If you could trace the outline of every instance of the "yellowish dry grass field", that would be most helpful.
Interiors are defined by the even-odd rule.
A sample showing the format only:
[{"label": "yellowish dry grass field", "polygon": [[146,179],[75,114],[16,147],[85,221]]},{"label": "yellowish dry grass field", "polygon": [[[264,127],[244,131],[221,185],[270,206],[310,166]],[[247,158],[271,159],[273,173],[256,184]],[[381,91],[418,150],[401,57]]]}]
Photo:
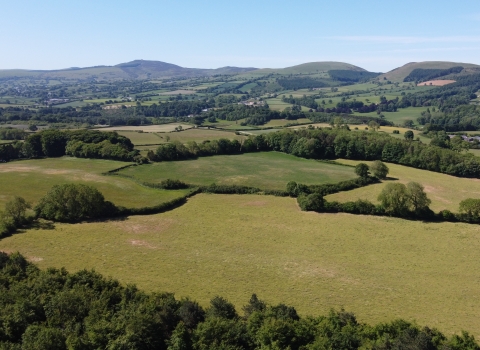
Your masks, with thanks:
[{"label": "yellowish dry grass field", "polygon": [[[439,173],[407,167],[405,166],[386,163],[390,170],[389,177],[399,179],[394,181],[398,181],[405,184],[412,181],[419,182],[424,186],[429,198],[432,200],[431,209],[435,211],[446,209],[457,212],[461,201],[467,198],[480,198],[480,179],[475,179],[461,178]],[[327,196],[326,199],[330,201],[338,201],[342,202],[360,199],[367,199],[377,204],[377,198],[383,188],[387,183],[393,181],[387,180],[380,184],[376,184],[346,192],[342,192]],[[359,163],[358,161],[344,160],[337,160],[345,164],[355,165]],[[363,162],[369,164],[371,162]]]},{"label": "yellowish dry grass field", "polygon": [[144,290],[173,292],[179,297],[190,296],[205,306],[214,295],[222,295],[241,308],[253,292],[270,303],[284,303],[295,306],[301,314],[323,315],[332,307],[354,311],[361,321],[373,323],[392,320],[399,317],[436,327],[447,333],[468,330],[478,338],[480,334],[480,300],[478,293],[480,286],[480,227],[476,225],[445,223],[426,223],[383,217],[356,216],[345,214],[318,214],[299,211],[295,199],[255,195],[210,195],[202,194],[190,199],[187,204],[173,211],[157,215],[131,217],[124,220],[76,224],[56,224],[54,230],[31,230],[0,240],[0,251],[19,251],[43,268],[64,266],[71,271],[94,268],[100,273],[117,278],[123,283],[135,283]]}]

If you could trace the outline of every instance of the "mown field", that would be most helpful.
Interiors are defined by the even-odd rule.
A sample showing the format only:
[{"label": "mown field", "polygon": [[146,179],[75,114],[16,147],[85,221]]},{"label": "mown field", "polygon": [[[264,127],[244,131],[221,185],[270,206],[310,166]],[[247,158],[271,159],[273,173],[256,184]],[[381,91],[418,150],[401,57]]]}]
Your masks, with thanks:
[{"label": "mown field", "polygon": [[476,225],[444,223],[426,223],[383,217],[355,216],[344,214],[318,214],[299,211],[295,199],[256,195],[202,195],[191,198],[186,205],[166,213],[149,216],[137,216],[115,221],[74,224],[55,224],[55,230],[31,230],[0,240],[0,250],[10,252],[19,251],[43,268],[64,266],[72,272],[87,268],[118,279],[124,284],[134,283],[144,290],[174,292],[177,297],[189,296],[207,307],[209,299],[216,295],[223,295],[240,308],[253,293],[270,303],[283,303],[295,306],[301,314],[322,315],[333,307],[354,311],[361,321],[373,323],[401,318],[438,328],[447,333],[468,330],[478,338],[480,334],[480,299],[477,294],[480,287],[480,271],[476,266],[480,258],[480,228]]},{"label": "mown field", "polygon": [[3,208],[5,203],[15,196],[23,197],[34,204],[52,187],[57,184],[68,183],[80,183],[93,186],[102,192],[106,199],[117,205],[127,207],[140,207],[156,205],[183,195],[185,190],[173,191],[159,190],[143,187],[127,179],[101,175],[101,173],[127,165],[129,164],[124,162],[63,157],[35,160],[29,160],[5,163],[0,164],[0,208]]},{"label": "mown field", "polygon": [[155,163],[124,169],[119,174],[129,175],[141,181],[150,182],[159,182],[166,179],[178,179],[191,184],[202,185],[209,185],[213,183],[222,184],[251,186],[263,189],[274,189],[285,190],[287,182],[292,181],[309,184],[333,183],[344,180],[355,178],[354,169],[349,167],[300,158],[277,152],[263,152],[238,155],[203,157],[193,160]]},{"label": "mown field", "polygon": [[154,132],[172,132],[176,128],[180,126],[185,129],[193,128],[193,125],[189,124],[181,123],[170,123],[168,124],[153,125],[133,126],[116,126],[99,128],[99,130],[104,131],[133,131]]},{"label": "mown field", "polygon": [[[407,183],[413,181],[420,183],[425,187],[425,191],[432,202],[430,208],[435,211],[446,209],[456,212],[458,212],[460,202],[467,198],[478,198],[480,195],[480,179],[475,179],[461,178],[439,173],[407,167],[400,165],[386,163],[390,170],[389,177],[396,180],[387,180],[380,184],[376,184],[346,192],[342,192],[327,196],[326,199],[330,201],[336,200],[341,202],[350,201],[354,201],[358,199],[367,199],[377,204],[377,198],[383,188],[388,182],[397,181],[403,183]],[[345,164],[354,165],[358,164],[358,161],[344,160],[337,160]],[[368,161],[364,163],[370,164]]]}]

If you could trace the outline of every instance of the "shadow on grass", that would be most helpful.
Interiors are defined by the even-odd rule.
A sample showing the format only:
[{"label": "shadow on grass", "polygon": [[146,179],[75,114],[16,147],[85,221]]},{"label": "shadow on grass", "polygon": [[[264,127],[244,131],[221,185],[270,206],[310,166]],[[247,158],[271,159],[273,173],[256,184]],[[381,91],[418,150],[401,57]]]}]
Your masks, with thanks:
[{"label": "shadow on grass", "polygon": [[26,228],[30,229],[43,230],[53,230],[55,229],[55,225],[54,222],[50,221],[42,220],[36,220],[26,227]]},{"label": "shadow on grass", "polygon": [[395,181],[399,180],[398,178],[390,177],[385,177],[387,178],[381,180],[386,181]]}]

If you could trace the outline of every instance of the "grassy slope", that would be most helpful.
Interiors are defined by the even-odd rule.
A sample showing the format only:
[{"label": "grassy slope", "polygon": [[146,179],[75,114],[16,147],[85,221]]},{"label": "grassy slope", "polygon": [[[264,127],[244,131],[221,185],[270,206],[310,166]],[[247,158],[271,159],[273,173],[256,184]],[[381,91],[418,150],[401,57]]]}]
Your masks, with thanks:
[{"label": "grassy slope", "polygon": [[344,70],[365,71],[364,69],[347,63],[341,62],[334,62],[326,61],[324,62],[314,62],[306,63],[294,66],[281,69],[261,69],[248,73],[255,74],[267,74],[271,73],[286,74],[300,74],[315,73],[320,71],[337,70]]},{"label": "grassy slope", "polygon": [[451,68],[457,66],[461,66],[465,68],[480,68],[480,66],[473,64],[453,62],[435,61],[428,61],[424,62],[412,62],[405,65],[397,68],[378,77],[381,81],[385,76],[388,80],[395,81],[403,81],[413,70],[418,68],[423,69],[446,69]]},{"label": "grassy slope", "polygon": [[[431,209],[435,211],[446,209],[457,212],[460,202],[465,199],[470,197],[477,198],[480,196],[480,180],[474,179],[460,178],[438,173],[403,166],[394,164],[387,164],[390,170],[389,177],[395,178],[402,183],[407,183],[411,181],[419,182],[424,186],[429,198],[432,200]],[[347,192],[343,192],[327,196],[327,200],[336,200],[341,202],[362,199],[367,199],[375,203],[377,202],[377,198],[383,188],[388,181],[386,181],[381,184],[377,184]],[[360,163],[356,161],[340,160],[342,163],[354,165]]]},{"label": "grassy slope", "polygon": [[34,204],[54,185],[64,183],[81,183],[93,186],[102,192],[106,199],[117,205],[128,207],[139,207],[156,205],[182,195],[186,191],[170,191],[150,189],[139,185],[127,179],[102,176],[100,173],[127,165],[129,163],[104,160],[97,160],[63,157],[57,158],[12,162],[0,164],[0,208],[3,208],[4,204],[15,196],[23,197]]},{"label": "grassy slope", "polygon": [[300,212],[294,199],[265,196],[198,195],[176,210],[159,215],[130,217],[122,221],[88,223],[77,225],[57,224],[55,230],[32,230],[0,240],[0,250],[18,251],[37,262],[41,268],[64,266],[71,271],[94,268],[98,272],[120,279],[122,283],[134,283],[148,291],[167,291],[176,293],[177,297],[190,296],[205,306],[214,295],[222,295],[239,307],[245,304],[252,293],[271,303],[284,303],[295,306],[302,314],[324,314],[331,307],[343,307],[356,313],[361,321],[375,322],[386,321],[401,317],[451,333],[466,329],[478,337],[480,332],[479,308],[480,269],[476,268],[480,257],[479,227],[475,225],[443,223],[426,223],[389,218]]},{"label": "grassy slope", "polygon": [[266,152],[264,153],[249,153],[240,155],[226,156],[203,157],[195,160],[172,162],[163,162],[122,170],[119,174],[126,174],[146,182],[158,182],[165,179],[179,179],[188,183],[202,185],[208,185],[213,183],[222,184],[232,184],[258,187],[264,189],[277,189],[284,190],[288,181],[295,181],[308,184],[331,183],[354,178],[354,168],[318,162],[314,160],[308,160],[277,152]]}]

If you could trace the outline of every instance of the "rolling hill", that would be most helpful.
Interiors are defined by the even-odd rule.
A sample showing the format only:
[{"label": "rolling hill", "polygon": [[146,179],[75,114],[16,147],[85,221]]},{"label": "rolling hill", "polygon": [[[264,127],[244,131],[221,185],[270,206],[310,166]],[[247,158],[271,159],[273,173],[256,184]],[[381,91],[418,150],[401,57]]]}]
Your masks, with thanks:
[{"label": "rolling hill", "polygon": [[467,73],[469,72],[480,71],[480,66],[474,64],[453,62],[437,61],[427,61],[423,62],[412,62],[408,63],[403,66],[399,67],[377,77],[382,81],[385,77],[386,80],[402,82],[414,69],[448,69],[454,67],[462,66],[466,69]]},{"label": "rolling hill", "polygon": [[216,69],[208,69],[186,68],[176,65],[160,61],[137,60],[112,66],[100,66],[81,68],[71,68],[59,70],[24,70],[20,69],[8,70],[0,70],[0,78],[15,78],[54,79],[103,79],[107,80],[126,79],[142,79],[157,78],[180,77],[210,76],[220,74],[236,74],[256,70],[256,68],[224,67]]},{"label": "rolling hill", "polygon": [[284,68],[276,69],[267,68],[263,69],[256,70],[254,74],[266,74],[270,73],[283,74],[309,74],[322,72],[326,72],[330,70],[343,70],[362,71],[366,71],[366,70],[357,66],[350,64],[342,62],[324,61],[326,62],[312,62]]}]

